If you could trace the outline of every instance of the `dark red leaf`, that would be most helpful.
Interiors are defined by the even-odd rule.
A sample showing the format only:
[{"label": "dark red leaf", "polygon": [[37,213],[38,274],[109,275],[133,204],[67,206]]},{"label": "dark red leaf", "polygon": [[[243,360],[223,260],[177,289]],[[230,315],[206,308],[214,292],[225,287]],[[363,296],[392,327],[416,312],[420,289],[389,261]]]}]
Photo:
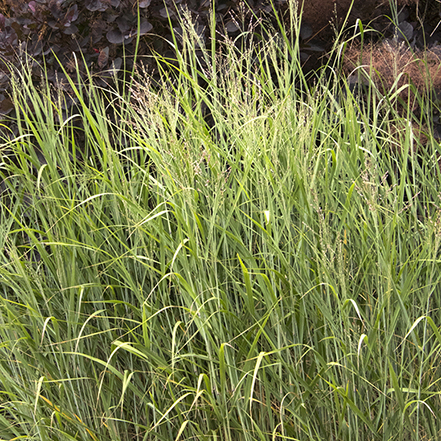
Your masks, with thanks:
[{"label": "dark red leaf", "polygon": [[78,17],[78,7],[76,3],[74,6],[70,7],[63,21],[65,27],[69,27],[73,21],[75,21]]},{"label": "dark red leaf", "polygon": [[114,29],[116,30],[110,30],[106,35],[108,41],[113,44],[119,44],[123,43],[124,39],[124,36],[119,29]]},{"label": "dark red leaf", "polygon": [[109,47],[107,47],[100,51],[100,53],[98,59],[98,67],[102,69],[107,65],[109,56]]},{"label": "dark red leaf", "polygon": [[34,15],[36,11],[36,3],[35,1],[31,1],[30,3],[29,1],[28,7],[31,11]]},{"label": "dark red leaf", "polygon": [[140,24],[140,29],[139,31],[140,35],[144,35],[151,31],[153,29],[153,25],[145,19],[142,19],[141,23]]}]

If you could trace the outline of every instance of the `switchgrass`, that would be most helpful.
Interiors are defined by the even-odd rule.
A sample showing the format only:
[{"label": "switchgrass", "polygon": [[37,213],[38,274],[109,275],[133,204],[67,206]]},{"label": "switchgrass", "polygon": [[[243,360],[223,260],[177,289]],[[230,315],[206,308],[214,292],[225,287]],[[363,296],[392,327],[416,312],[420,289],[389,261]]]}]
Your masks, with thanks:
[{"label": "switchgrass", "polygon": [[65,114],[47,83],[35,87],[24,69],[14,73],[14,97],[19,135],[4,142],[2,163],[0,301],[0,439],[73,440],[423,440],[436,439],[441,435],[440,362],[441,341],[439,252],[441,239],[439,144],[432,139],[423,149],[416,149],[412,125],[390,105],[394,91],[386,99],[370,84],[371,99],[363,104],[340,80],[332,66],[312,83],[306,81],[299,67],[298,44],[287,35],[260,43],[245,32],[243,46],[228,39],[205,51],[190,23],[183,20],[183,44],[174,62],[157,58],[162,82],[153,84],[143,72],[134,77],[130,94],[105,91],[89,84],[71,84],[79,103],[78,110]]}]

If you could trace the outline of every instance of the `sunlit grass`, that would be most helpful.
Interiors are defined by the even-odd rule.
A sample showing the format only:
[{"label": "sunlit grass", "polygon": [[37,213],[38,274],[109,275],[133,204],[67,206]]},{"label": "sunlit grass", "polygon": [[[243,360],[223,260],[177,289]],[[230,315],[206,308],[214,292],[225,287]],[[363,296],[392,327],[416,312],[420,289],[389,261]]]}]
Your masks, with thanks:
[{"label": "sunlit grass", "polygon": [[[114,92],[111,99],[95,86],[76,88],[80,110],[64,116],[48,89],[37,90],[25,73],[15,73],[15,98],[20,136],[3,144],[1,212],[0,321],[0,439],[77,440],[407,440],[438,439],[441,430],[439,249],[441,240],[439,146],[431,137],[427,145],[418,149],[412,126],[371,88],[371,102],[364,106],[335,75],[318,77],[309,87],[298,64],[298,43],[290,44],[288,36],[261,43],[256,52],[224,40],[221,55],[214,47],[196,58],[197,36],[188,24],[176,68],[166,60],[158,60],[163,85],[151,84],[141,72],[134,79],[130,97]],[[107,117],[112,108],[117,118]]]}]

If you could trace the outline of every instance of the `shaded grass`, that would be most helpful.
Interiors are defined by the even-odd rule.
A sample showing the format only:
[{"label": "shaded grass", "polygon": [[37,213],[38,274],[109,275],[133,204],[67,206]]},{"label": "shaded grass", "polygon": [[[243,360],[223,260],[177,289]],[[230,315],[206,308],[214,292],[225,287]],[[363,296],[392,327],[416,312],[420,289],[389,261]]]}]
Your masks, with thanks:
[{"label": "shaded grass", "polygon": [[[340,83],[338,76],[318,77],[314,87],[308,86],[298,65],[297,48],[278,38],[260,45],[260,54],[225,40],[222,57],[213,49],[196,58],[197,36],[189,23],[184,29],[184,47],[178,54],[178,68],[165,69],[168,60],[161,60],[163,87],[153,87],[141,73],[134,81],[130,99],[115,92],[110,103],[97,87],[77,89],[80,107],[66,119],[48,90],[37,91],[25,74],[16,74],[14,102],[18,108],[20,136],[5,145],[11,153],[4,157],[1,172],[7,189],[2,194],[1,228],[0,305],[0,435],[2,439],[166,440],[367,439],[436,439],[440,432],[440,344],[439,247],[441,238],[439,201],[438,144],[432,140],[418,153],[411,147],[416,141],[411,127],[371,86],[372,100],[366,108]],[[83,127],[85,145],[76,145],[75,127]],[[111,107],[120,116],[112,122],[106,115]]]}]

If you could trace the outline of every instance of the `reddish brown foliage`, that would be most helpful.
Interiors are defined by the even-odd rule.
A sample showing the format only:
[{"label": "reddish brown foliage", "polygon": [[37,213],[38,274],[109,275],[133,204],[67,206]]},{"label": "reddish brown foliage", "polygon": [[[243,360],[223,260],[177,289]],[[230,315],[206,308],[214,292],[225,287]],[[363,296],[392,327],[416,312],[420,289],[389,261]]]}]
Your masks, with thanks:
[{"label": "reddish brown foliage", "polygon": [[[382,95],[394,96],[394,92],[399,92],[393,101],[399,114],[406,115],[409,109],[415,115],[422,115],[416,98],[416,94],[432,100],[441,98],[441,49],[436,47],[431,50],[413,52],[405,43],[396,43],[385,41],[379,44],[366,45],[362,50],[361,45],[355,45],[348,49],[345,55],[344,70],[347,75],[360,73],[362,79],[371,79]],[[421,146],[427,144],[429,131],[427,123],[430,123],[430,115],[425,115],[418,124],[411,116],[413,133]],[[398,138],[405,132],[405,128],[401,127],[394,134]]]},{"label": "reddish brown foliage", "polygon": [[[344,69],[347,74],[363,69],[363,75],[368,75],[382,92],[386,93],[393,88],[397,90],[406,85],[413,85],[420,94],[425,94],[429,89],[441,94],[441,50],[436,48],[418,52],[414,52],[404,43],[396,43],[385,41],[379,44],[363,46],[355,45],[348,49],[345,54]],[[411,88],[405,86],[399,96],[405,101],[412,95]]]}]

